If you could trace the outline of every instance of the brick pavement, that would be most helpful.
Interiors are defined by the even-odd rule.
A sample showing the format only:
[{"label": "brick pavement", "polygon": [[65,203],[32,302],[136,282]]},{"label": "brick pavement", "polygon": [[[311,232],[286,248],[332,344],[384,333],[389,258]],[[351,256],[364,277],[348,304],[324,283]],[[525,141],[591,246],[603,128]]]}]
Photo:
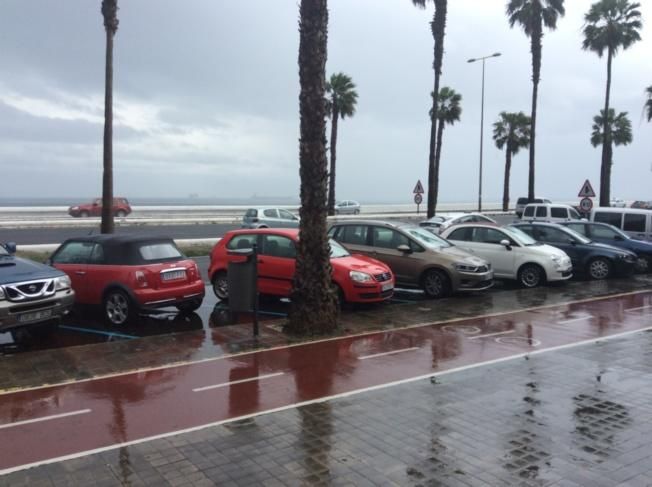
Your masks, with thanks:
[{"label": "brick pavement", "polygon": [[11,474],[0,478],[0,486],[95,485],[99,486],[308,485],[492,486],[505,485],[534,486],[652,486],[652,332],[642,332],[631,336],[476,368],[257,417]]}]

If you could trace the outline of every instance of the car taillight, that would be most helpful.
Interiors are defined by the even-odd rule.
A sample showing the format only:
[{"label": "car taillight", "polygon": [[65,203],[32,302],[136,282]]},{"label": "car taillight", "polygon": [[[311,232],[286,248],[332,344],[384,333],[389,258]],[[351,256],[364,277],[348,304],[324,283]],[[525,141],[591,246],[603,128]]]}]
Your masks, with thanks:
[{"label": "car taillight", "polygon": [[147,279],[145,273],[142,271],[136,271],[135,274],[136,282],[139,287],[147,287],[148,285]]},{"label": "car taillight", "polygon": [[198,279],[199,277],[199,270],[196,264],[193,264],[188,270],[188,272],[189,280],[193,281]]}]

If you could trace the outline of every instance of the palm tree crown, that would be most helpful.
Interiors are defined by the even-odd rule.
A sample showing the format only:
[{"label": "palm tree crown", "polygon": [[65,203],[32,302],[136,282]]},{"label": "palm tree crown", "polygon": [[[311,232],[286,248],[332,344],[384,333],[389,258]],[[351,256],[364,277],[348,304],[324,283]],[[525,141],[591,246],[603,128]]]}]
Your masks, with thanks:
[{"label": "palm tree crown", "polygon": [[[613,142],[615,146],[626,145],[632,142],[632,128],[631,123],[627,116],[627,112],[622,112],[616,115],[614,108],[609,108],[608,115],[606,122],[607,129],[610,135],[609,140]],[[593,119],[594,122],[592,127],[591,144],[596,147],[603,143],[604,138],[603,129],[605,123],[604,110],[601,110],[599,115],[596,115]]]},{"label": "palm tree crown", "polygon": [[541,32],[542,25],[554,30],[556,27],[558,17],[565,15],[564,0],[510,0],[506,8],[506,11],[511,28],[518,23],[529,38]]},{"label": "palm tree crown", "polygon": [[647,100],[645,104],[645,108],[648,122],[652,121],[652,85],[646,89]]},{"label": "palm tree crown", "polygon": [[627,0],[602,0],[592,5],[585,17],[585,25],[583,31],[584,35],[583,48],[597,53],[601,58],[606,50],[615,56],[620,48],[626,49],[641,38],[638,31],[642,28],[641,16],[639,3],[631,3]]},{"label": "palm tree crown", "polygon": [[329,109],[328,114],[330,117],[335,112],[339,114],[342,118],[350,117],[355,114],[358,94],[355,90],[356,86],[348,75],[340,72],[331,75],[330,79],[326,84],[326,92],[331,95],[328,105]]},{"label": "palm tree crown", "polygon": [[[437,118],[440,123],[452,125],[460,119],[462,111],[461,104],[462,96],[449,87],[442,87],[440,90],[438,100],[438,107]],[[433,117],[433,110],[430,108],[430,117]],[[434,92],[430,95],[434,97]]]},{"label": "palm tree crown", "polygon": [[530,141],[530,117],[521,111],[517,113],[509,113],[504,111],[500,113],[500,119],[494,123],[494,133],[493,137],[496,147],[502,150],[505,146],[507,151],[514,155],[518,153],[521,148],[528,148]]}]

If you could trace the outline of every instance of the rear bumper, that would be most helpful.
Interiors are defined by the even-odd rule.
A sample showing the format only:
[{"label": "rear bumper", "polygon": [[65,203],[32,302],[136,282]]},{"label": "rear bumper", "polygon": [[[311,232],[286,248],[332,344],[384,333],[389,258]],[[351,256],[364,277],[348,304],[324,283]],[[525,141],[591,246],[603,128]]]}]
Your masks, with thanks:
[{"label": "rear bumper", "polygon": [[133,293],[138,304],[142,308],[158,308],[177,305],[183,302],[192,301],[198,299],[203,300],[205,293],[205,286],[202,280],[198,280],[188,284],[165,289],[155,289],[147,288],[134,290]]},{"label": "rear bumper", "polygon": [[20,303],[11,302],[7,300],[0,301],[0,331],[5,331],[17,328],[35,325],[49,321],[58,320],[63,316],[69,313],[75,301],[75,295],[72,289],[59,291],[52,296],[45,299]]}]

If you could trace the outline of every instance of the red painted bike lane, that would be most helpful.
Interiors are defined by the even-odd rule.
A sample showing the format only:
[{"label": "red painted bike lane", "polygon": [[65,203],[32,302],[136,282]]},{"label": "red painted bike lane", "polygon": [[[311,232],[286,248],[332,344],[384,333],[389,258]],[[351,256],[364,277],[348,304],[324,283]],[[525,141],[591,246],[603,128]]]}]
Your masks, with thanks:
[{"label": "red painted bike lane", "polygon": [[512,357],[547,350],[652,327],[652,293],[639,293],[570,304],[373,333],[249,353],[206,361],[0,395],[0,475],[32,465],[72,457],[204,427],[226,421],[324,399]]}]

